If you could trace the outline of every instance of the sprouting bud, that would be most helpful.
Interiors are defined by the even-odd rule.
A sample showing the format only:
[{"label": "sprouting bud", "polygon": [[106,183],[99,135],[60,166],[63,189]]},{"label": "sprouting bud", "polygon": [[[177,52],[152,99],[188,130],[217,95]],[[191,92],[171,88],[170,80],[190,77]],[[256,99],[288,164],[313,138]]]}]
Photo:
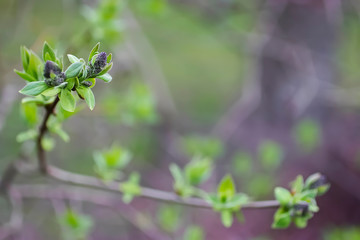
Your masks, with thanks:
[{"label": "sprouting bud", "polygon": [[55,77],[53,82],[54,86],[57,86],[61,84],[65,81],[66,76],[64,75],[66,74],[62,72]]},{"label": "sprouting bud", "polygon": [[61,69],[60,68],[57,64],[53,62],[48,60],[49,61],[46,61],[44,69],[44,77],[47,78],[52,78],[51,76],[52,74],[59,75],[61,73]]},{"label": "sprouting bud", "polygon": [[90,81],[83,81],[82,84],[83,85],[87,87],[88,87],[92,86],[92,82]]},{"label": "sprouting bud", "polygon": [[294,205],[294,210],[300,214],[301,216],[305,216],[308,213],[309,207],[308,203],[304,202],[300,202]]},{"label": "sprouting bud", "polygon": [[310,184],[309,189],[315,189],[325,185],[329,183],[328,182],[325,176],[321,175],[315,180],[315,181]]},{"label": "sprouting bud", "polygon": [[57,86],[63,83],[66,77],[64,73],[62,72],[61,71],[60,67],[55,63],[51,61],[47,60],[45,64],[44,71],[45,83],[50,86]]},{"label": "sprouting bud", "polygon": [[95,61],[93,65],[94,69],[95,70],[93,70],[95,74],[96,74],[102,71],[102,69],[106,66],[107,62],[107,56],[105,52],[102,52],[98,54]]}]

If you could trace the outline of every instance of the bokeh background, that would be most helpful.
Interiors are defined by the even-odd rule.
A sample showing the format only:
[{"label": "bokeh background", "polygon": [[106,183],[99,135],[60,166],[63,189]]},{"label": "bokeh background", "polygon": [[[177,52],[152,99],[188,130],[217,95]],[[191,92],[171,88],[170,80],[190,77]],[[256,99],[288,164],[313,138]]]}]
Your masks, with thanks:
[{"label": "bokeh background", "polygon": [[[45,39],[62,54],[71,53],[85,58],[92,47],[100,40],[103,50],[113,53],[114,68],[110,71],[114,79],[109,85],[99,81],[94,88],[97,103],[94,112],[81,105],[82,111],[66,122],[64,128],[71,138],[68,144],[57,138],[49,144],[53,151],[48,154],[52,164],[75,172],[94,175],[93,151],[110,147],[115,142],[129,149],[133,155],[129,168],[141,173],[142,185],[172,191],[172,180],[168,167],[171,162],[184,166],[194,155],[201,154],[212,158],[217,169],[203,188],[213,192],[224,174],[231,173],[236,181],[237,188],[258,200],[273,199],[274,186],[286,186],[299,174],[306,176],[319,171],[327,177],[332,186],[329,192],[319,199],[320,212],[311,219],[306,229],[271,230],[273,210],[245,210],[245,223],[235,223],[229,230],[222,226],[219,215],[211,211],[163,204],[150,200],[136,199],[128,206],[119,201],[116,212],[110,208],[74,201],[56,203],[46,200],[26,200],[23,204],[23,224],[20,232],[6,239],[66,239],[66,231],[59,222],[59,204],[68,205],[93,220],[87,239],[206,239],[283,240],[294,239],[355,240],[360,238],[360,2],[356,0],[110,0],[95,1],[46,0],[0,0],[0,167],[2,171],[8,163],[25,154],[35,161],[32,142],[18,143],[17,135],[28,128],[18,91],[25,83],[13,72],[14,68],[21,69],[19,46],[24,45],[40,54]],[[12,210],[3,199],[0,206],[0,222],[7,223]],[[17,183],[37,183],[52,182],[39,177],[31,179],[19,177]]]}]

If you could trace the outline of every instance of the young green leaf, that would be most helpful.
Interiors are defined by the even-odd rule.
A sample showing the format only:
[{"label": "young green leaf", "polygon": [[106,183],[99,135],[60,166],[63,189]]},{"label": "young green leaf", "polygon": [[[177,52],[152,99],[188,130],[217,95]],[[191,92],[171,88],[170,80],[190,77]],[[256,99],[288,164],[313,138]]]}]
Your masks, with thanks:
[{"label": "young green leaf", "polygon": [[53,138],[47,137],[43,137],[45,138],[42,138],[41,144],[44,150],[46,151],[50,151],[54,149],[55,145],[55,140]]},{"label": "young green leaf", "polygon": [[107,64],[102,71],[98,74],[96,75],[100,75],[98,76],[106,74],[109,70],[110,71],[113,65],[113,62],[112,62],[108,64]]},{"label": "young green leaf", "polygon": [[90,53],[88,60],[90,62],[92,58],[98,51],[100,47],[100,42],[98,42],[93,48]]},{"label": "young green leaf", "polygon": [[25,73],[26,72],[34,77],[35,79],[40,80],[42,79],[42,72],[41,68],[43,64],[41,60],[34,52],[30,50],[29,53],[30,54],[29,59],[29,63],[27,69],[25,69]]},{"label": "young green leaf", "polygon": [[221,201],[225,202],[231,199],[235,195],[236,191],[234,183],[232,178],[231,175],[228,174],[222,179],[218,187],[218,197]]},{"label": "young green leaf", "polygon": [[227,210],[225,210],[221,212],[221,220],[224,226],[227,228],[231,227],[232,223],[233,223],[233,219],[232,212]]},{"label": "young green leaf", "polygon": [[17,71],[19,70],[14,69],[15,74],[16,73],[22,78],[27,81],[32,82],[37,81],[33,76],[25,72]]},{"label": "young green leaf", "polygon": [[130,203],[135,195],[136,196],[137,196],[141,194],[141,187],[139,186],[140,176],[137,172],[135,172],[131,174],[128,181],[120,185],[120,190],[123,191],[124,195],[123,196],[123,201],[126,203]]},{"label": "young green leaf", "polygon": [[56,94],[60,93],[61,89],[62,88],[52,87],[50,88],[49,88],[42,92],[41,95],[48,97],[52,97],[58,95]]},{"label": "young green leaf", "polygon": [[106,73],[104,74],[96,77],[96,78],[100,79],[106,82],[107,83],[111,82],[112,80],[112,76],[110,74]]},{"label": "young green leaf", "polygon": [[30,129],[24,132],[19,133],[16,137],[16,141],[20,143],[24,142],[25,141],[34,139],[38,136],[38,132],[34,129]]},{"label": "young green leaf", "polygon": [[65,230],[61,232],[65,235],[63,239],[88,239],[88,236],[93,225],[93,222],[91,218],[87,216],[78,214],[70,209],[67,209],[65,213],[61,216],[60,216],[59,220],[64,229]]},{"label": "young green leaf", "polygon": [[74,63],[73,63],[69,66],[65,72],[66,79],[71,78],[77,77],[81,70],[83,66],[83,63],[81,62],[76,62]]},{"label": "young green leaf", "polygon": [[110,63],[112,59],[112,53],[110,53],[109,55],[108,53],[107,59],[107,63]]},{"label": "young green leaf", "polygon": [[284,206],[288,205],[291,201],[292,200],[292,196],[290,192],[286,189],[281,187],[276,187],[274,193],[275,191],[275,198],[279,201],[280,205]]},{"label": "young green leaf", "polygon": [[294,221],[294,222],[296,226],[296,227],[301,228],[305,228],[307,225],[308,219],[305,215],[305,217],[299,217],[301,216],[297,217],[296,217]]},{"label": "young green leaf", "polygon": [[42,98],[38,99],[40,98],[26,97],[22,99],[21,102],[23,104],[32,103],[36,103],[38,105],[42,105],[46,104],[46,101]]},{"label": "young green leaf", "polygon": [[121,169],[123,168],[130,162],[132,155],[126,148],[120,146],[115,143],[116,144],[113,144],[111,148],[102,152],[102,155],[104,158],[108,167],[112,167],[114,168]]},{"label": "young green leaf", "polygon": [[81,60],[75,56],[71,54],[67,54],[67,56],[70,62],[73,63],[78,62]]},{"label": "young green leaf", "polygon": [[60,95],[60,103],[63,109],[67,110],[65,111],[73,112],[75,111],[76,103],[76,101],[70,90],[65,88],[66,89],[62,89]]},{"label": "young green leaf", "polygon": [[185,182],[183,174],[179,166],[175,164],[171,164],[169,167],[169,168],[174,180],[174,184],[178,186],[181,186],[185,184]]},{"label": "young green leaf", "polygon": [[37,123],[38,117],[37,115],[38,111],[37,104],[33,102],[28,102],[30,103],[23,103],[21,106],[22,113],[27,122],[31,125],[35,125]]},{"label": "young green leaf", "polygon": [[272,225],[272,228],[278,229],[282,229],[286,228],[290,225],[291,221],[291,216],[289,212],[284,210],[283,208],[279,208],[275,214],[274,217],[274,221]]},{"label": "young green leaf", "polygon": [[60,124],[58,124],[58,126],[51,129],[50,130],[54,133],[58,135],[64,142],[69,142],[70,138],[70,136],[62,129]]},{"label": "young green leaf", "polygon": [[27,71],[28,65],[29,65],[30,55],[29,51],[25,46],[21,46],[20,49],[22,64],[25,71]]},{"label": "young green leaf", "polygon": [[21,93],[25,95],[32,96],[36,96],[40,94],[46,90],[46,89],[51,88],[43,81],[34,81],[36,82],[31,82],[27,84],[24,88],[19,91]]},{"label": "young green leaf", "polygon": [[[43,47],[43,53],[42,51],[43,56],[43,60],[46,62],[48,60],[54,61],[55,63],[56,59],[56,56],[54,51],[45,40]],[[45,55],[48,54],[48,57]]]},{"label": "young green leaf", "polygon": [[74,88],[76,80],[76,78],[71,78],[67,80],[67,83],[66,88],[70,90],[70,91]]},{"label": "young green leaf", "polygon": [[291,183],[291,188],[292,192],[297,193],[301,193],[303,189],[304,185],[304,181],[302,176],[300,175],[298,175],[296,179]]},{"label": "young green leaf", "polygon": [[210,159],[206,158],[200,159],[202,158],[195,158],[188,164],[186,166],[184,170],[186,179],[189,184],[193,185],[197,185],[203,182],[209,178],[211,173],[212,167],[212,162]]},{"label": "young green leaf", "polygon": [[87,87],[83,86],[80,86],[76,88],[77,93],[85,100],[91,111],[92,110],[93,110],[95,106],[95,98],[93,93],[91,89]]}]

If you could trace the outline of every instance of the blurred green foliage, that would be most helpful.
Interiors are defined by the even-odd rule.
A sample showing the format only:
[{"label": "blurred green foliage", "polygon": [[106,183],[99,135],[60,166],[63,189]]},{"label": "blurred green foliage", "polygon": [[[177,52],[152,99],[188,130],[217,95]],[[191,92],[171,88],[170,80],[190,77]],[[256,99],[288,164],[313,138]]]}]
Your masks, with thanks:
[{"label": "blurred green foliage", "polygon": [[326,231],[326,232],[323,237],[324,237],[324,240],[360,240],[360,228],[355,226],[353,227],[336,227],[330,230]]},{"label": "blurred green foliage", "polygon": [[294,130],[294,134],[296,142],[301,150],[307,153],[308,153],[314,150],[321,142],[321,128],[317,122],[311,119],[304,119],[300,121],[299,121]]},{"label": "blurred green foliage", "polygon": [[205,234],[202,228],[198,226],[194,225],[190,225],[186,230],[184,236],[184,240],[204,240],[205,238]]},{"label": "blurred green foliage", "polygon": [[59,221],[63,229],[62,233],[65,240],[84,240],[88,239],[88,236],[93,225],[93,222],[91,218],[87,216],[83,215],[80,214],[71,209],[67,209],[63,214],[63,215],[59,217]]},{"label": "blurred green foliage", "polygon": [[176,231],[179,227],[181,222],[182,216],[182,208],[178,206],[170,205],[161,205],[158,210],[157,213],[157,220],[160,225],[161,228],[167,232],[172,233]]},{"label": "blurred green foliage", "polygon": [[196,156],[200,156],[207,157],[214,160],[219,157],[222,153],[224,148],[223,143],[219,140],[215,138],[196,136],[190,136],[188,137],[184,137],[181,142],[182,143],[182,147],[184,151],[187,155],[189,157]]},{"label": "blurred green foliage", "polygon": [[238,151],[234,156],[232,160],[232,168],[236,175],[247,176],[251,175],[251,173],[253,169],[253,159],[249,152],[243,151]]},{"label": "blurred green foliage", "polygon": [[284,158],[284,151],[281,145],[278,143],[272,140],[263,140],[260,144],[258,148],[258,157],[261,163],[265,169],[276,169],[280,165]]},{"label": "blurred green foliage", "polygon": [[[259,1],[238,1],[241,7],[219,19],[213,20],[204,18],[193,9],[189,10],[181,6],[167,4],[167,0],[131,1],[128,5],[143,28],[158,57],[176,103],[182,113],[189,116],[197,124],[205,127],[214,123],[241,90],[244,78],[249,72],[250,57],[246,54],[247,45],[238,43],[242,40],[238,35],[251,33],[260,14],[256,8]],[[3,69],[12,68],[17,58],[18,45],[23,44],[40,49],[39,42],[46,38],[60,48],[60,53],[69,48],[81,51],[99,40],[105,41],[105,48],[115,48],[120,52],[127,25],[123,20],[125,6],[122,1],[105,0],[94,3],[81,4],[77,1],[29,1],[20,6],[17,1],[1,2],[3,12],[0,16],[0,27],[6,30],[1,37],[0,63]],[[127,75],[120,74],[114,88],[104,91],[100,88],[97,92],[105,103],[98,107],[100,114],[105,113],[114,123],[107,132],[109,137],[116,137],[132,142],[131,151],[137,156],[151,164],[155,161],[157,143],[151,131],[140,128],[142,124],[149,125],[158,123],[159,117],[156,112],[156,100],[148,86],[138,82],[139,73],[135,71]],[[241,150],[233,158],[232,164],[234,171],[241,179],[241,183],[248,193],[257,198],[268,196],[276,181],[274,171],[280,167],[286,152],[280,144],[272,140],[265,140],[258,146],[258,153],[253,155],[245,150]],[[340,49],[339,63],[345,82],[349,85],[357,85],[356,79],[360,74],[357,64],[360,60],[356,50],[360,49],[358,19],[345,17],[345,27]],[[24,124],[33,126],[37,115],[31,110],[35,105],[28,103],[21,110],[25,122],[18,118],[19,108],[13,107],[15,112],[10,113],[0,139],[0,151],[4,158],[17,154],[19,147],[15,142],[14,133],[25,128]],[[222,155],[224,146],[218,139],[194,136],[182,139],[182,148],[191,160],[195,155],[215,159]],[[59,143],[54,155],[62,160],[59,164],[89,168],[87,152],[91,152],[97,143],[85,144],[87,136],[80,135],[73,142],[82,146],[78,149],[69,147],[65,152]],[[304,119],[294,128],[294,137],[301,150],[312,151],[321,143],[321,127],[312,119]],[[179,171],[190,183],[195,185],[207,178],[209,168],[208,161],[190,164]],[[158,218],[163,228],[167,231],[172,232],[179,227],[178,219],[182,212],[171,206],[158,211]],[[116,178],[122,167],[106,156],[98,156],[99,168],[115,170],[111,176],[105,178]],[[77,133],[76,128],[87,125],[94,136],[98,128],[84,113],[74,120],[80,122],[74,128],[69,127],[70,131]],[[185,235],[185,239],[200,239],[204,237],[196,227],[189,227]],[[116,131],[119,122],[135,127],[136,132],[131,134]],[[21,142],[36,137],[36,132],[31,129],[18,135],[17,140]],[[69,139],[65,132],[61,133],[55,122],[53,130],[63,139]],[[233,216],[227,212],[223,216],[223,220],[228,226]],[[47,139],[43,144],[48,150],[54,146],[53,140]],[[130,86],[125,93],[118,90],[130,81]],[[135,188],[131,185],[128,192],[132,194]],[[130,177],[130,183],[134,182],[138,177]],[[1,81],[13,81],[10,77]],[[54,8],[58,11],[48,11]],[[69,114],[63,111],[59,114]],[[258,169],[257,162],[261,165]]]},{"label": "blurred green foliage", "polygon": [[112,147],[106,150],[100,151],[95,151],[93,156],[94,156],[95,165],[94,168],[95,172],[106,182],[118,179],[122,176],[121,170],[128,164],[131,159],[131,154],[126,148],[122,147],[115,143]]}]

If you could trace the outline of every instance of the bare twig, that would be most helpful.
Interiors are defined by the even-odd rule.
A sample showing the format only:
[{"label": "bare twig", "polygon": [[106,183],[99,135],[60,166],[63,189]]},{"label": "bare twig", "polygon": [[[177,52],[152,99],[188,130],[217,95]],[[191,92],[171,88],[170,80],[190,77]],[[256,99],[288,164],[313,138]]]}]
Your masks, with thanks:
[{"label": "bare twig", "polygon": [[[94,177],[83,175],[78,174],[66,171],[53,166],[48,166],[48,175],[53,178],[61,181],[80,185],[108,190],[121,193],[120,186],[121,183],[116,182],[104,183],[98,179]],[[174,193],[155,189],[143,187],[139,197],[141,197],[161,201],[184,205],[186,206],[195,207],[199,208],[212,209],[212,205],[206,201],[202,199],[198,198],[182,198]],[[262,201],[250,202],[242,206],[242,209],[253,209],[274,208],[278,207],[279,203],[275,200],[268,201]]]}]

